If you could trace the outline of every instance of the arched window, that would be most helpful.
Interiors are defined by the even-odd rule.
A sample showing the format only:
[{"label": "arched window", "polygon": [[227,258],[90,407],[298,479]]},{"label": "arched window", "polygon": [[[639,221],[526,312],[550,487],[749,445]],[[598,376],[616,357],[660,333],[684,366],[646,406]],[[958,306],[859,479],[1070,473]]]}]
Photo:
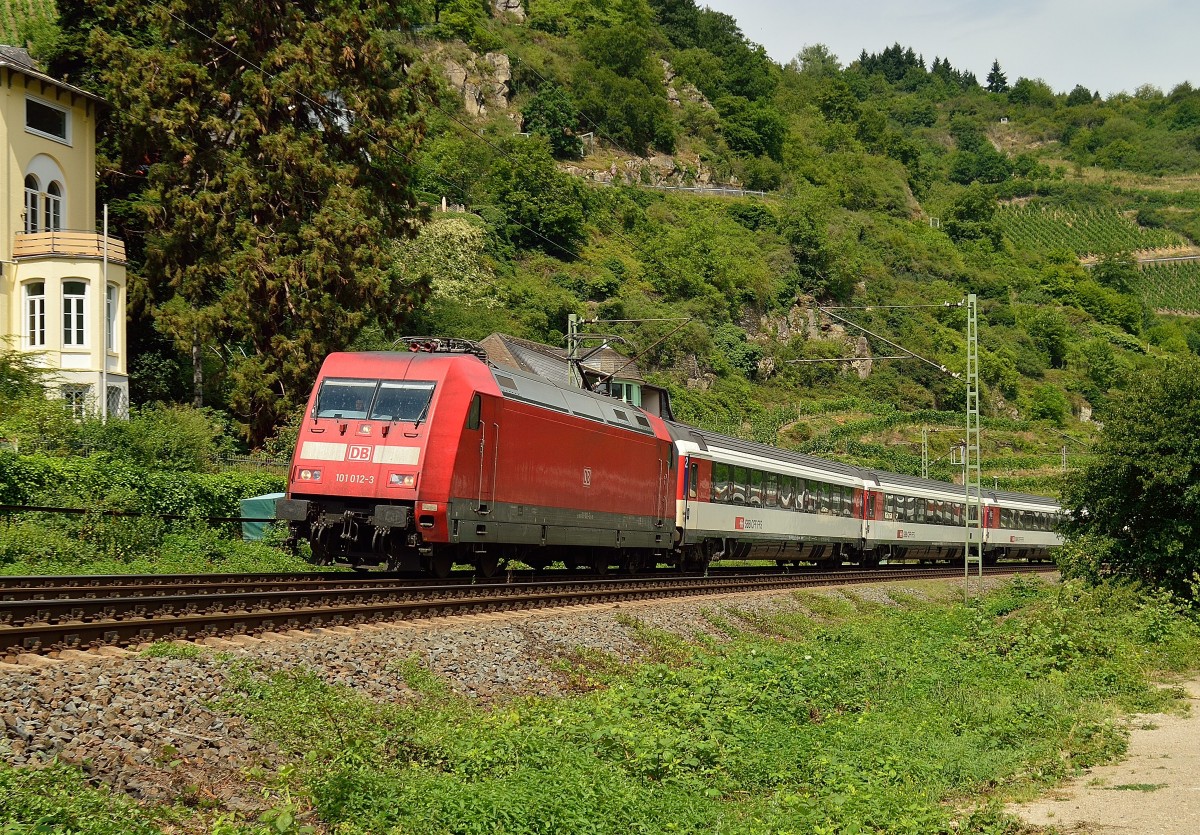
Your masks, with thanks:
[{"label": "arched window", "polygon": [[35,233],[39,231],[39,218],[40,186],[37,178],[30,174],[25,177],[25,233]]},{"label": "arched window", "polygon": [[45,282],[30,282],[24,286],[25,306],[24,315],[24,335],[26,348],[39,348],[45,346],[46,334],[46,311]]},{"label": "arched window", "polygon": [[56,181],[51,181],[47,188],[44,200],[44,224],[43,231],[58,231],[62,229],[62,185]]},{"label": "arched window", "polygon": [[74,280],[63,281],[63,347],[82,347],[86,345],[86,298],[87,286],[86,282]]}]

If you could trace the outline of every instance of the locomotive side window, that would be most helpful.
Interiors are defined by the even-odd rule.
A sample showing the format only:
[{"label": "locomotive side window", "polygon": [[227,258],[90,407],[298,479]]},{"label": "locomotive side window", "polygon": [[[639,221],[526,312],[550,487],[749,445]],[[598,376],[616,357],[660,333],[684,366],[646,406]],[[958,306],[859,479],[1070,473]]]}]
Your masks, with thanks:
[{"label": "locomotive side window", "polygon": [[366,419],[377,385],[376,381],[326,379],[321,385],[318,395],[313,417],[322,418]]},{"label": "locomotive side window", "polygon": [[418,423],[428,417],[428,411],[434,388],[434,382],[392,381],[384,381],[379,384],[379,389],[370,412],[370,419],[376,420],[413,422]]},{"label": "locomotive side window", "polygon": [[481,396],[477,392],[473,397],[469,409],[467,419],[466,428],[470,430],[478,430],[480,426],[481,404]]}]

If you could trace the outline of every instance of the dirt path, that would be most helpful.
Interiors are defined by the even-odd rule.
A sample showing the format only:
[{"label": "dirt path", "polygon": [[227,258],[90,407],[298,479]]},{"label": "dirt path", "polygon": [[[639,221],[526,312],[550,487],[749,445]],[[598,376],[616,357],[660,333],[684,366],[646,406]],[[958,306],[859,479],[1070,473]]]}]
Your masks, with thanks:
[{"label": "dirt path", "polygon": [[1181,684],[1189,695],[1192,709],[1187,716],[1152,714],[1133,717],[1128,757],[1120,763],[1094,768],[1048,796],[1033,802],[1010,807],[1010,811],[1031,824],[1052,827],[1066,833],[1096,835],[1195,835],[1200,832],[1200,678]]}]

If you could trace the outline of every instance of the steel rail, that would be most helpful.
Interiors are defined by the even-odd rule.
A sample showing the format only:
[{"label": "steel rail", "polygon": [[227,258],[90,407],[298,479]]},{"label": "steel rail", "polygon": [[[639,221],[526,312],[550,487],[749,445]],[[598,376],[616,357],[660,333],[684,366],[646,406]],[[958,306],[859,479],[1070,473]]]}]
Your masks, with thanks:
[{"label": "steel rail", "polygon": [[[14,601],[0,602],[0,654],[10,660],[24,653],[54,654],[61,650],[137,644],[160,639],[187,639],[378,622],[386,620],[436,617],[471,612],[560,607],[593,603],[774,590],[825,585],[856,584],[958,577],[956,568],[939,569],[742,575],[702,577],[596,579],[480,585],[402,586],[153,596]],[[988,573],[1055,571],[1054,566],[1002,566]]]}]

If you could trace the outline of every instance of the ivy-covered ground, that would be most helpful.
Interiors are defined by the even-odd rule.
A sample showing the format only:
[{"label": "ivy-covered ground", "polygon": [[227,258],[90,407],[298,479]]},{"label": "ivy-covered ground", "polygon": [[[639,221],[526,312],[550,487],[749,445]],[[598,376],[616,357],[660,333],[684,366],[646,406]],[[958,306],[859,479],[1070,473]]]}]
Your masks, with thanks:
[{"label": "ivy-covered ground", "polygon": [[1177,696],[1150,683],[1200,666],[1200,628],[1194,613],[1164,597],[1123,586],[1051,585],[1015,580],[965,607],[950,588],[940,602],[889,591],[891,604],[860,591],[799,595],[800,609],[716,620],[727,641],[682,638],[642,627],[645,662],[630,666],[591,651],[561,662],[577,684],[578,694],[564,698],[515,698],[482,706],[459,695],[415,658],[396,663],[396,674],[422,695],[414,703],[384,704],[321,682],[314,674],[243,667],[220,707],[250,720],[286,754],[273,784],[277,807],[260,820],[222,809],[143,809],[84,786],[76,772],[60,766],[31,780],[0,767],[0,823],[10,831],[99,833],[154,830],[187,822],[227,832],[299,831],[306,826],[337,833],[659,833],[1018,832],[1021,827],[1003,814],[999,801],[1031,794],[1075,772],[1121,754],[1126,740],[1120,713],[1168,709]]}]

